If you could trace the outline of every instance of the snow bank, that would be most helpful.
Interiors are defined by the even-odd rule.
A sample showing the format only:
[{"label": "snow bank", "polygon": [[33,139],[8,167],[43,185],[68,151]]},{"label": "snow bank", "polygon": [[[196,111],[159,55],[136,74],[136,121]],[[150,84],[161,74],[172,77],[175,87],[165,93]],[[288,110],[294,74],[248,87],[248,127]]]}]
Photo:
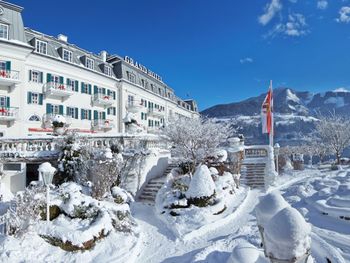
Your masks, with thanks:
[{"label": "snow bank", "polygon": [[271,218],[281,210],[289,205],[284,199],[280,193],[279,191],[274,191],[264,196],[260,197],[260,201],[258,205],[256,206],[255,211],[258,223],[260,225],[264,227],[269,222]]},{"label": "snow bank", "polygon": [[242,240],[239,244],[237,244],[233,250],[233,251],[228,260],[227,263],[269,263],[269,262],[265,257],[264,259],[263,253],[250,243]]},{"label": "snow bank", "polygon": [[264,231],[265,239],[265,248],[268,255],[280,259],[287,259],[298,258],[306,254],[310,250],[311,242],[310,234],[311,232],[311,227],[305,220],[301,214],[294,208],[290,207],[286,207],[273,216],[266,226]]},{"label": "snow bank", "polygon": [[190,198],[194,198],[209,197],[213,195],[215,191],[215,185],[213,180],[211,176],[211,172],[210,171],[206,165],[200,165],[196,170],[196,171],[192,178],[188,189],[186,192],[186,197],[190,199]]}]

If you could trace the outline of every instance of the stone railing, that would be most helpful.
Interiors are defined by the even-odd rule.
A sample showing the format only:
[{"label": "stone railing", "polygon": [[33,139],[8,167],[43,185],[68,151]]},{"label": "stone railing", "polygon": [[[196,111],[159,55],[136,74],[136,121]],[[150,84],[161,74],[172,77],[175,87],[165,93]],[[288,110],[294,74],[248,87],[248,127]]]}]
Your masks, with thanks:
[{"label": "stone railing", "polygon": [[[63,139],[63,137],[56,137],[19,138],[7,139],[0,139],[0,158],[44,158],[57,156]],[[81,137],[81,143],[86,145],[94,149],[104,149],[117,144],[123,146],[124,148],[139,149],[167,149],[168,147],[167,143],[156,138],[152,138],[131,136],[88,136],[84,137]]]}]

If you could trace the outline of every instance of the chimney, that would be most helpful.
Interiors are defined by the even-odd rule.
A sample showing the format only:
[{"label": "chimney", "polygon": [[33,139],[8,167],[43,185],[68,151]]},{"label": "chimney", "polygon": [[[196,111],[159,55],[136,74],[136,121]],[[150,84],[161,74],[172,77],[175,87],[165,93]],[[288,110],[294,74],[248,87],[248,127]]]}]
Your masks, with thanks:
[{"label": "chimney", "polygon": [[106,62],[107,58],[107,51],[101,51],[100,53],[101,59],[104,61],[102,62]]},{"label": "chimney", "polygon": [[58,38],[59,40],[64,42],[67,43],[68,39],[68,37],[66,35],[60,34],[59,33]]}]

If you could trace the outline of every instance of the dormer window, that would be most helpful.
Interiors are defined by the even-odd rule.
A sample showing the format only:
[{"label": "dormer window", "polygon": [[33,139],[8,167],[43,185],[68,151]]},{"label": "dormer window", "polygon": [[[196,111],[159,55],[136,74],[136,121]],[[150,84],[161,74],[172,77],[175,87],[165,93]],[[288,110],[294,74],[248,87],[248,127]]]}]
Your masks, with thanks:
[{"label": "dormer window", "polygon": [[135,74],[131,73],[132,72],[127,71],[127,77],[130,82],[135,83],[136,83],[136,78]]},{"label": "dormer window", "polygon": [[108,66],[105,65],[104,68],[104,74],[109,75],[107,76],[112,76],[112,68]]},{"label": "dormer window", "polygon": [[63,60],[70,62],[73,62],[73,53],[71,51],[64,49],[63,50],[62,56]]},{"label": "dormer window", "polygon": [[86,58],[86,65],[85,66],[89,69],[93,70],[94,68],[94,60],[89,58]]},{"label": "dormer window", "polygon": [[0,23],[0,39],[3,39],[8,40],[8,25]]},{"label": "dormer window", "polygon": [[143,88],[147,88],[148,87],[148,83],[145,79],[141,79],[141,85]]},{"label": "dormer window", "polygon": [[47,55],[47,42],[42,41],[40,40],[36,40],[35,43],[35,48],[36,52]]}]

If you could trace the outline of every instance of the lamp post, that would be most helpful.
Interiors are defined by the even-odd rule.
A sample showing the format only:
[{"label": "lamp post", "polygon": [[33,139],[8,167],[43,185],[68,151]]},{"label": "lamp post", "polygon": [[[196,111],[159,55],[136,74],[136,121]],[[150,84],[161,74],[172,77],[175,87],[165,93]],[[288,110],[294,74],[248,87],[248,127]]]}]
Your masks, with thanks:
[{"label": "lamp post", "polygon": [[47,207],[46,218],[48,223],[50,218],[49,213],[49,207],[50,209],[49,202],[49,192],[50,188],[49,187],[52,182],[54,174],[56,171],[56,170],[49,162],[45,162],[40,165],[38,169],[39,175],[41,179],[46,187],[47,193]]},{"label": "lamp post", "polygon": [[274,146],[274,150],[276,157],[276,171],[278,175],[279,170],[278,166],[279,160],[279,156],[280,146],[277,142]]}]

